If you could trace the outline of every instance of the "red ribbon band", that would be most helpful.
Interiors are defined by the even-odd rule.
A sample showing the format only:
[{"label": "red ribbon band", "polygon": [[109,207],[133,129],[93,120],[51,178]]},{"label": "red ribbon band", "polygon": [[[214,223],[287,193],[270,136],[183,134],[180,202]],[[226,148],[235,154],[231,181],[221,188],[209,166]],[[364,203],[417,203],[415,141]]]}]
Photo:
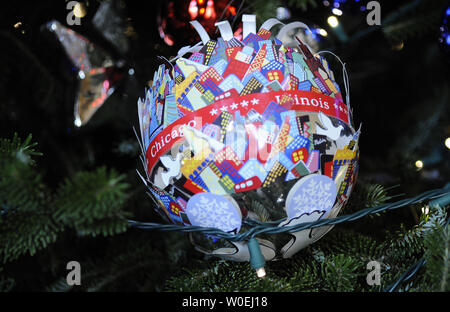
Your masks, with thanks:
[{"label": "red ribbon band", "polygon": [[[263,93],[250,94],[242,96],[231,96],[231,92],[226,92],[222,95],[216,98],[214,103],[204,107],[184,116],[161,131],[155,137],[150,143],[146,151],[147,171],[150,174],[153,167],[160,157],[164,154],[179,140],[183,138],[183,127],[187,125],[200,130],[205,123],[211,123],[224,111],[234,114],[236,111],[240,111],[241,116],[246,116],[248,112],[252,109],[261,114],[263,114],[267,107],[272,101],[277,103],[289,110],[311,112],[321,112],[331,117],[335,117],[349,124],[348,108],[345,104],[329,96],[317,92],[297,90],[289,91],[278,91]],[[280,101],[285,103],[280,104]]]}]

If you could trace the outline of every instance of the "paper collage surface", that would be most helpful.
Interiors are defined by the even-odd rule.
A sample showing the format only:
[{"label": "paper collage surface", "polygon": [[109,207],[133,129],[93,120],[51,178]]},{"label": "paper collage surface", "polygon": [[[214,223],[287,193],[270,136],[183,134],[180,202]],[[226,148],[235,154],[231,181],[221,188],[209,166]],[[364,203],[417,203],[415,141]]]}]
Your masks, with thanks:
[{"label": "paper collage surface", "polygon": [[[241,225],[235,218],[245,218],[250,209],[242,200],[242,195],[289,182],[306,180],[292,189],[283,212],[290,220],[306,213],[329,211],[336,205],[345,203],[354,183],[358,166],[358,143],[360,131],[353,130],[350,113],[326,59],[313,54],[300,40],[298,49],[287,48],[266,29],[262,28],[256,33],[249,33],[241,42],[237,38],[209,40],[196,52],[178,58],[171,66],[163,63],[155,73],[152,86],[138,102],[139,117],[146,172],[151,194],[160,205],[160,212],[175,224],[213,226],[229,231],[239,231]],[[221,212],[207,214],[206,210],[215,208]],[[216,221],[202,220],[212,215]],[[208,203],[202,212],[200,202]]]}]

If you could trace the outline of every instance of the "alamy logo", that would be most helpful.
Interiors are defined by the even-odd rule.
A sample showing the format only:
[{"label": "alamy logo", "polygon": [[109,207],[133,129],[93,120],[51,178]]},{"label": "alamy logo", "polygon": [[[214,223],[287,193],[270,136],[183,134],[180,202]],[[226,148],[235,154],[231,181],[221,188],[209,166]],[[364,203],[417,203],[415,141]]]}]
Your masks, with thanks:
[{"label": "alamy logo", "polygon": [[367,275],[366,281],[369,286],[380,285],[381,283],[381,266],[379,262],[377,261],[369,261],[366,266],[367,270],[371,270]]},{"label": "alamy logo", "polygon": [[75,6],[79,5],[78,1],[69,1],[66,6],[66,9],[69,10],[69,13],[67,14],[66,21],[69,26],[77,25],[81,25],[81,18],[76,16],[74,10]]},{"label": "alamy logo", "polygon": [[367,3],[366,8],[370,12],[367,14],[366,21],[369,26],[377,25],[381,25],[381,7],[379,2],[377,1],[371,1]]},{"label": "alamy logo", "polygon": [[81,285],[81,266],[79,262],[75,261],[71,261],[67,263],[66,268],[67,270],[71,270],[67,275],[66,280],[68,285],[71,286],[77,285],[77,286]]}]

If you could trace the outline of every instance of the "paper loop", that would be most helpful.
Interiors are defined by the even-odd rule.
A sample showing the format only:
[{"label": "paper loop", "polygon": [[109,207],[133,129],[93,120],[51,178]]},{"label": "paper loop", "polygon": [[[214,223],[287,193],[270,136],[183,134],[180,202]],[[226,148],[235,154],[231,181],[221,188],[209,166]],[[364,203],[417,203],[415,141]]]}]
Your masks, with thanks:
[{"label": "paper loop", "polygon": [[305,24],[301,22],[293,22],[283,26],[278,33],[276,37],[277,39],[281,40],[285,34],[286,34],[290,31],[296,28],[298,28],[307,29],[312,35],[312,32],[309,27]]},{"label": "paper loop", "polygon": [[215,26],[217,26],[221,34],[221,36],[224,41],[229,41],[234,37],[232,29],[228,21],[223,21],[215,23]]},{"label": "paper loop", "polygon": [[283,24],[282,22],[275,18],[271,18],[267,20],[261,25],[261,26],[259,30],[264,29],[268,30],[268,31],[274,26],[278,24]]},{"label": "paper loop", "polygon": [[256,15],[253,15],[245,14],[242,16],[243,30],[243,38],[245,38],[251,33],[257,34],[256,33]]},{"label": "paper loop", "polygon": [[346,103],[348,108],[349,114],[349,123],[353,128],[352,121],[352,110],[350,104],[350,97],[349,80],[347,71],[345,65],[342,61],[336,54],[332,52],[327,50],[323,50],[316,53],[319,54],[328,53],[332,55],[340,62],[342,66],[343,76],[344,87],[345,89]]},{"label": "paper loop", "polygon": [[189,46],[187,46],[180,48],[177,54],[177,56],[171,59],[170,62],[172,62],[183,56],[188,53],[192,53],[199,52],[203,46],[202,43],[203,42],[198,42],[197,44],[191,47]]},{"label": "paper loop", "polygon": [[190,21],[191,26],[192,25],[199,35],[204,45],[210,40],[210,38],[208,34],[202,25],[196,20],[192,21]]}]

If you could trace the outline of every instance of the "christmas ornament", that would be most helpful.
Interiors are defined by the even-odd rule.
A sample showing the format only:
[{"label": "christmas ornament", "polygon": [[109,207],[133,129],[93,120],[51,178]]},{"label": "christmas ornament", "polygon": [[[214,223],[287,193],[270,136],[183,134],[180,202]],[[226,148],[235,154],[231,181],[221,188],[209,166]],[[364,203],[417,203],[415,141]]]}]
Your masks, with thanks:
[{"label": "christmas ornament", "polygon": [[[191,47],[183,48],[176,58],[158,68],[154,75],[152,86],[146,91],[145,98],[138,100],[138,107],[143,157],[147,186],[159,212],[172,223],[217,228],[230,233],[237,233],[249,230],[251,220],[263,222],[286,219],[279,223],[280,227],[335,217],[346,203],[355,182],[358,166],[358,144],[360,132],[353,129],[348,92],[348,80],[344,77],[346,89],[346,104],[327,60],[320,53],[314,54],[307,44],[297,38],[297,49],[285,47],[280,39],[293,28],[308,28],[305,24],[297,22],[283,26],[276,37],[269,31],[280,21],[270,18],[256,32],[255,15],[243,15],[243,41],[236,39],[228,22],[215,23],[222,35],[213,41],[198,21],[190,22],[198,32],[202,42]],[[304,247],[322,237],[332,226],[325,226],[290,234],[291,238],[278,246],[275,240],[257,238],[265,260],[290,257]],[[248,261],[253,249],[244,242],[231,242],[214,236],[191,235],[191,240],[200,251],[229,260]]]},{"label": "christmas ornament", "polygon": [[113,93],[118,82],[123,78],[123,74],[120,68],[124,65],[122,62],[114,62],[110,56],[87,39],[81,36],[72,30],[64,26],[57,21],[52,21],[47,24],[48,29],[54,33],[78,72],[79,89],[74,109],[75,119],[75,125],[79,127],[87,123],[94,114],[103,104],[109,96]]}]

